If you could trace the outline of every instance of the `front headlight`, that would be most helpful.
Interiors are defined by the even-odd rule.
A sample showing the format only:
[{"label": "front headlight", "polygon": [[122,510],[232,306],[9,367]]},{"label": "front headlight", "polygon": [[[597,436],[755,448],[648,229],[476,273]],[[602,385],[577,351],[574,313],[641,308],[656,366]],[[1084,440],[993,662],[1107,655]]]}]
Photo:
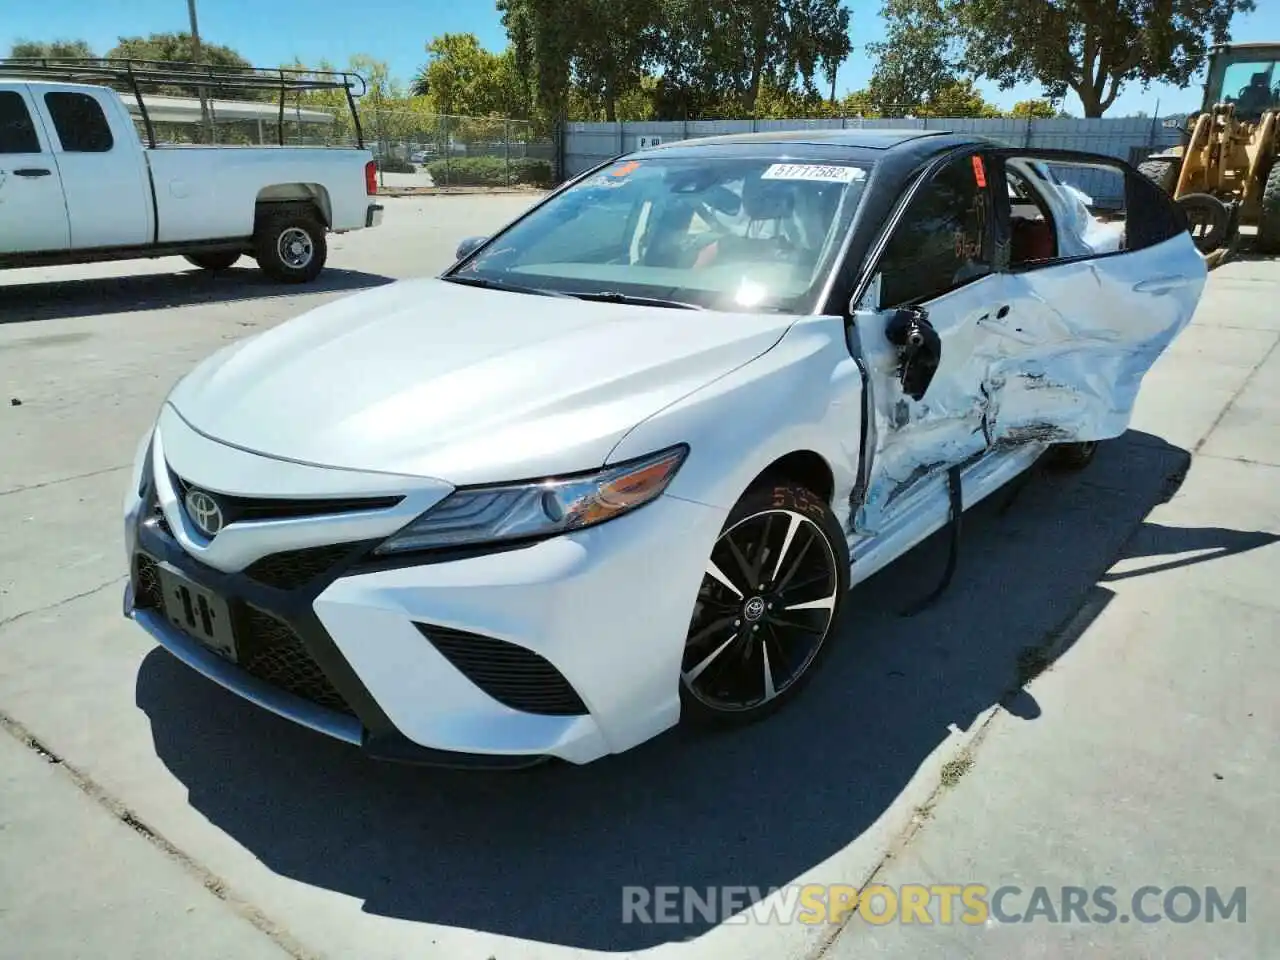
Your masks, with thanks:
[{"label": "front headlight", "polygon": [[458,490],[400,530],[377,548],[376,553],[389,554],[552,536],[605,522],[655,500],[667,488],[687,455],[688,448],[682,445],[586,475]]}]

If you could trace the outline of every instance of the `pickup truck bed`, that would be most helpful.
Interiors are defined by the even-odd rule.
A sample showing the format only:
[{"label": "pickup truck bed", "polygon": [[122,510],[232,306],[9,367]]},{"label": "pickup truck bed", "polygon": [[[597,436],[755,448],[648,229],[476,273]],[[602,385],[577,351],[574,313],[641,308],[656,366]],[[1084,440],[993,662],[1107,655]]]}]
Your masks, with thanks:
[{"label": "pickup truck bed", "polygon": [[248,253],[268,275],[285,282],[307,282],[320,274],[327,255],[326,235],[377,226],[381,220],[374,160],[368,150],[318,147],[144,146],[121,96],[107,86],[0,79],[0,268],[182,255],[201,268],[224,269]]}]

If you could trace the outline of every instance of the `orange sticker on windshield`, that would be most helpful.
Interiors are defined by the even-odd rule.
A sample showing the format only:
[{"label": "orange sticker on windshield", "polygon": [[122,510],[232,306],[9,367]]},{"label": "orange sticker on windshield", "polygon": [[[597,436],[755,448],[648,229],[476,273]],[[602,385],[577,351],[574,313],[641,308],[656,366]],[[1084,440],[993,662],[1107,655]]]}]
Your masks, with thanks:
[{"label": "orange sticker on windshield", "polygon": [[623,164],[610,171],[609,175],[613,177],[622,177],[632,173],[640,167],[640,163],[634,160]]},{"label": "orange sticker on windshield", "polygon": [[972,157],[972,162],[976,184],[978,188],[983,189],[987,188],[987,183],[984,165],[981,157],[976,155]]}]

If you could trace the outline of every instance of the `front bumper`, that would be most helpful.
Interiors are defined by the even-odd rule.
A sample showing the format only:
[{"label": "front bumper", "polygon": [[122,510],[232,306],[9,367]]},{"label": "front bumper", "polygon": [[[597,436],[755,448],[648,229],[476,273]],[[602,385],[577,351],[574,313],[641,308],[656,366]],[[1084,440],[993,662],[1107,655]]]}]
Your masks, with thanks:
[{"label": "front bumper", "polygon": [[[301,585],[263,582],[263,571],[285,553],[212,567],[178,542],[187,536],[177,501],[132,500],[125,510],[132,576],[125,595],[125,613],[185,664],[257,705],[383,759],[452,766],[517,767],[554,757],[578,764],[633,747],[673,725],[679,718],[679,673],[684,639],[705,559],[724,519],[719,510],[665,496],[638,511],[595,528],[523,547],[430,561],[375,561],[370,552],[375,540],[331,545],[325,570],[303,573]],[[151,570],[163,563],[227,601],[247,640],[237,664],[225,659],[168,622]],[[231,525],[217,539],[237,533]]]}]

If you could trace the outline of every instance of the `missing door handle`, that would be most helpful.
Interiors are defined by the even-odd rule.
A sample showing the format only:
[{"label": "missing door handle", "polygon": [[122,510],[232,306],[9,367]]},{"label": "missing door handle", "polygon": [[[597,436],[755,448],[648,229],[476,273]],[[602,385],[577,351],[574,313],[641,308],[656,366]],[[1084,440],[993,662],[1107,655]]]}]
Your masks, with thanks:
[{"label": "missing door handle", "polygon": [[997,319],[1003,319],[1007,317],[1011,310],[1010,306],[1004,305],[999,308],[996,314]]}]

